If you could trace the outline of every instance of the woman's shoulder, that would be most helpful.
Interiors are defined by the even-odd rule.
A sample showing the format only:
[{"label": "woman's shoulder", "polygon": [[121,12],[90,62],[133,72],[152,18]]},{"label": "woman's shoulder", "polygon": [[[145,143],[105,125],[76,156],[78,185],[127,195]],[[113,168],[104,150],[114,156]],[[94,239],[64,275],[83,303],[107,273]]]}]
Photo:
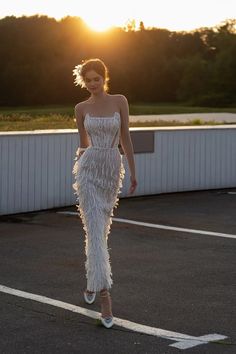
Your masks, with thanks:
[{"label": "woman's shoulder", "polygon": [[84,101],[79,102],[75,105],[74,109],[76,110],[74,111],[83,111],[84,108],[88,102],[88,100],[84,100]]},{"label": "woman's shoulder", "polygon": [[127,102],[128,101],[125,95],[121,94],[113,94],[109,96],[113,96],[111,97],[113,98],[117,101],[121,103],[123,102]]},{"label": "woman's shoulder", "polygon": [[110,96],[111,96],[118,99],[128,99],[124,96],[126,95],[120,94],[110,94]]}]

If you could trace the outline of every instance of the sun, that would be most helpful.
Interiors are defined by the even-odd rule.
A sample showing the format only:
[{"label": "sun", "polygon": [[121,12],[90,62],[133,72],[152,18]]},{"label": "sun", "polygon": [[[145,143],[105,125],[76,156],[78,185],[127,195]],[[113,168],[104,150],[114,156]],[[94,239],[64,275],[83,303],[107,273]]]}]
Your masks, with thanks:
[{"label": "sun", "polygon": [[107,26],[103,24],[97,24],[91,23],[90,25],[90,23],[86,21],[87,26],[92,30],[96,32],[104,32],[109,30],[109,28],[110,30],[112,26],[108,25]]},{"label": "sun", "polygon": [[108,17],[108,19],[104,18],[103,16],[99,17],[95,17],[89,16],[91,17],[83,17],[84,20],[88,27],[94,31],[98,32],[102,32],[107,31],[113,27],[115,27],[114,22],[111,22]]}]

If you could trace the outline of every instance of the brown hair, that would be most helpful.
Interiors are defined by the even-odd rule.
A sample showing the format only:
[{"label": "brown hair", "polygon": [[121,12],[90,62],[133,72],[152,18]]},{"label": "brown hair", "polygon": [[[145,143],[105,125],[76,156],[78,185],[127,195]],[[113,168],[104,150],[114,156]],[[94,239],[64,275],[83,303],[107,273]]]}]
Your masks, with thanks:
[{"label": "brown hair", "polygon": [[108,69],[102,60],[97,58],[93,58],[91,59],[87,59],[82,61],[82,64],[76,66],[73,72],[76,77],[75,82],[76,84],[82,86],[80,87],[85,87],[85,76],[88,71],[93,70],[98,74],[102,76],[104,80],[104,90],[108,92],[108,86],[109,76]]}]

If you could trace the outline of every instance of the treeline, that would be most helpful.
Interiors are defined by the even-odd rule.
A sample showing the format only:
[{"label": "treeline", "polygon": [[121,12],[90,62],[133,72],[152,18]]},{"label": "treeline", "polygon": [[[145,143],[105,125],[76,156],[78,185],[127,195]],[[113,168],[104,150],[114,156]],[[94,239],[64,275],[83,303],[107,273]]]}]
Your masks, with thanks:
[{"label": "treeline", "polygon": [[73,104],[87,97],[87,92],[74,85],[72,71],[75,65],[79,64],[83,58],[99,57],[106,62],[110,72],[110,93],[121,93],[127,96],[130,102],[154,103],[159,102],[184,102],[191,105],[222,106],[236,104],[236,19],[228,19],[212,29],[205,27],[189,32],[178,32],[157,28],[145,28],[142,22],[138,30],[134,30],[132,23],[124,28],[114,28],[109,31],[100,33],[90,30],[80,18],[68,16],[58,21],[50,17],[34,15],[29,17],[24,16],[17,18],[11,15],[0,20],[0,106],[7,106],[57,104]]}]

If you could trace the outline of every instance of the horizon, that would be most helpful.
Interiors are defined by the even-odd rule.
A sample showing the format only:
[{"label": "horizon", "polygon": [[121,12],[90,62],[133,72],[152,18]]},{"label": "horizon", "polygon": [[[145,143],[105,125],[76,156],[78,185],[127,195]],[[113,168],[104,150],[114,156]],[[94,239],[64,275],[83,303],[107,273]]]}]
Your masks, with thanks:
[{"label": "horizon", "polygon": [[48,0],[41,0],[40,4],[30,3],[26,0],[21,1],[20,5],[17,0],[10,0],[1,7],[1,15],[0,19],[10,16],[18,17],[45,16],[59,21],[68,16],[81,18],[85,24],[93,30],[98,32],[105,31],[115,27],[126,27],[128,23],[135,21],[137,29],[140,22],[143,22],[145,28],[159,28],[166,29],[170,31],[193,31],[203,27],[214,27],[228,20],[232,20],[236,18],[236,11],[235,0],[225,0],[224,3],[217,3],[213,0],[198,0],[198,2],[186,0],[178,0],[178,2],[171,0],[166,0],[164,4],[156,0],[146,0],[145,5],[134,0],[121,0],[117,3],[113,4],[107,0],[102,0],[93,4],[84,2],[79,3],[75,0],[70,0],[55,7],[52,1]]},{"label": "horizon", "polygon": [[[128,19],[125,24],[117,25],[113,25],[106,27],[108,28],[100,29],[96,29],[81,17],[82,16],[68,14],[59,18],[54,17],[49,15],[45,13],[34,13],[30,14],[25,14],[17,15],[13,14],[0,17],[0,21],[1,20],[7,17],[11,17],[20,18],[24,17],[28,18],[36,16],[41,17],[46,17],[49,19],[53,19],[59,22],[65,18],[67,17],[76,18],[77,18],[83,21],[86,26],[92,31],[97,32],[106,32],[114,28],[124,28],[129,24],[131,24],[134,20],[136,25],[135,29],[136,31],[139,27],[140,22],[142,22],[146,30],[153,29],[162,29],[167,30],[171,32],[190,32],[195,31],[201,28],[214,28],[228,21],[235,20],[236,22],[236,18],[226,18],[218,22],[211,25],[200,26],[198,27],[186,29],[176,29],[158,26],[156,25],[146,25],[142,19],[139,19],[137,22],[136,19]],[[235,27],[235,33],[236,31],[236,25]]]}]

